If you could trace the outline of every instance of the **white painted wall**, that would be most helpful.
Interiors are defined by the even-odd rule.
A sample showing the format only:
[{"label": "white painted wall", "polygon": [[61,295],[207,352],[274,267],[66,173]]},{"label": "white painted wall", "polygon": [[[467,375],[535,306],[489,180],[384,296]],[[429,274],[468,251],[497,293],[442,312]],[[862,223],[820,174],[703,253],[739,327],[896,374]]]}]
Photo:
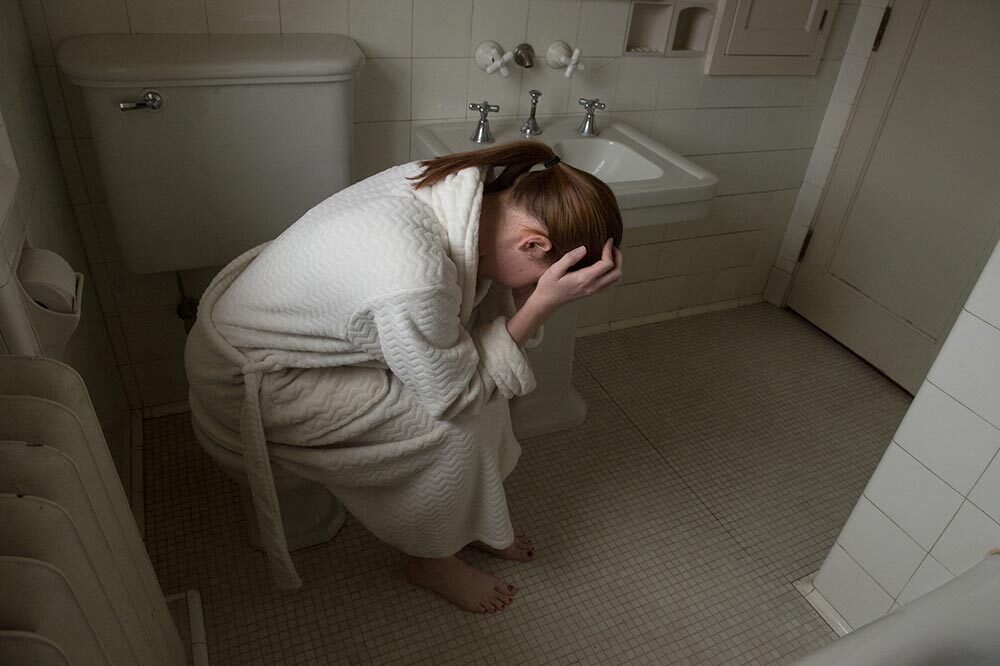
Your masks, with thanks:
[{"label": "white painted wall", "polygon": [[67,345],[48,354],[69,364],[83,376],[105,433],[120,476],[127,478],[129,459],[129,413],[121,379],[118,373],[102,309],[93,286],[93,276],[67,189],[48,118],[39,73],[35,67],[20,3],[16,0],[0,0],[0,143],[0,154],[11,154],[21,176],[13,207],[5,219],[0,219],[0,258],[11,271],[15,254],[26,238],[35,246],[57,252],[86,277],[81,322]]},{"label": "white painted wall", "polygon": [[986,556],[990,549],[1000,547],[1000,325],[1000,249],[998,245],[868,485],[814,581],[815,589],[856,629],[961,574]]},{"label": "white painted wall", "polygon": [[[501,106],[500,115],[525,115],[528,89],[543,90],[539,114],[579,113],[576,98],[598,96],[608,103],[608,115],[625,120],[720,175],[720,194],[709,221],[630,232],[626,284],[582,305],[580,324],[595,331],[607,330],[612,322],[637,323],[759,300],[779,247],[844,55],[860,0],[840,4],[817,77],[704,77],[701,58],[622,58],[629,2],[625,0],[338,0],[189,0],[165,3],[160,0],[21,0],[36,65],[70,196],[131,406],[139,407],[185,400],[186,386],[182,363],[184,328],[174,313],[178,294],[173,274],[133,275],[119,261],[80,91],[58,75],[52,50],[64,38],[80,33],[209,32],[337,32],[352,35],[369,58],[356,84],[356,178],[411,159],[411,130],[422,122],[468,118],[467,101],[486,99]],[[475,67],[470,56],[484,39],[493,39],[509,50],[526,40],[540,53],[556,38],[581,47],[588,70],[567,81],[560,71],[540,65],[527,72],[513,66],[510,78],[490,77]],[[189,294],[198,295],[216,269],[185,272],[182,276]]]}]

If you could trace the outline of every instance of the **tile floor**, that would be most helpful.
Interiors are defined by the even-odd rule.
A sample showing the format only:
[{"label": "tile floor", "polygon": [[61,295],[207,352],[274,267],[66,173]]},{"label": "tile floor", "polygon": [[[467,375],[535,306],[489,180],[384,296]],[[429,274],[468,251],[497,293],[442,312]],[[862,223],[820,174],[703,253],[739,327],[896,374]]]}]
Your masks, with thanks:
[{"label": "tile floor", "polygon": [[516,565],[470,551],[461,556],[521,586],[513,607],[495,616],[470,616],[407,584],[401,572],[402,556],[378,541],[352,519],[332,542],[293,556],[307,585],[295,594],[269,589],[262,555],[247,547],[237,491],[198,448],[184,414],[145,422],[145,451],[147,544],[166,593],[197,588],[203,599],[211,664],[228,664],[787,664],[834,639],[834,635],[791,586],[793,581],[817,569],[869,478],[909,403],[909,395],[796,315],[761,305],[579,339],[574,380],[590,405],[587,422],[576,430],[523,441],[524,457],[506,484],[512,513],[540,547],[537,561]]}]

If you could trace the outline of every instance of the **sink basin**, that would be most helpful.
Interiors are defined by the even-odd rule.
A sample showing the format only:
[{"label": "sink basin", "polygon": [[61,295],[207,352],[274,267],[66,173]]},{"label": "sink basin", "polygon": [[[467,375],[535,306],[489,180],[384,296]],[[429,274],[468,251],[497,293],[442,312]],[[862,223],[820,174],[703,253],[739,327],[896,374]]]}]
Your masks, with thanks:
[{"label": "sink basin", "polygon": [[621,143],[601,137],[580,138],[560,140],[554,144],[553,149],[566,163],[597,176],[607,183],[617,183],[657,179],[663,176],[663,170],[655,164]]},{"label": "sink basin", "polygon": [[[597,137],[582,137],[576,133],[580,118],[569,116],[540,119],[544,134],[530,139],[547,143],[568,164],[589,172],[608,183],[618,200],[627,227],[699,219],[707,214],[709,201],[714,198],[719,178],[623,122],[614,121],[599,125],[601,132]],[[483,148],[469,139],[476,121],[461,121],[432,124],[418,127],[415,132],[416,159],[420,159]],[[498,118],[490,123],[497,144],[521,139],[520,119]],[[643,210],[643,215],[630,215],[629,210],[654,208],[658,210]]]}]

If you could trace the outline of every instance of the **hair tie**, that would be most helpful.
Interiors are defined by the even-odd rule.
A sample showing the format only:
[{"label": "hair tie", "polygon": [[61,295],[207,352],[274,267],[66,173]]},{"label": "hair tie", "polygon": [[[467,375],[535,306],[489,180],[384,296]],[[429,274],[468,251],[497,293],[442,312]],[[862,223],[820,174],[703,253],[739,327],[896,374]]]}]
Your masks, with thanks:
[{"label": "hair tie", "polygon": [[561,158],[558,156],[554,156],[554,157],[543,163],[543,168],[547,169],[561,162]]}]

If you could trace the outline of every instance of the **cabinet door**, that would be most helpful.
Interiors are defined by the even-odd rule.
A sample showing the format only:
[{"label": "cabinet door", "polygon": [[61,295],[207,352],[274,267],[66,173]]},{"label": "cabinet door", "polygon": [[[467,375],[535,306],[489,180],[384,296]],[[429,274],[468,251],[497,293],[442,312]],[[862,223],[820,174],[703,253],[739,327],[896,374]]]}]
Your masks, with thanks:
[{"label": "cabinet door", "polygon": [[714,27],[707,51],[705,74],[713,75],[813,75],[817,71],[824,46],[832,26],[838,0],[719,0],[718,20]]},{"label": "cabinet door", "polygon": [[727,55],[810,56],[816,48],[821,26],[826,28],[828,0],[738,0],[726,50]]}]

